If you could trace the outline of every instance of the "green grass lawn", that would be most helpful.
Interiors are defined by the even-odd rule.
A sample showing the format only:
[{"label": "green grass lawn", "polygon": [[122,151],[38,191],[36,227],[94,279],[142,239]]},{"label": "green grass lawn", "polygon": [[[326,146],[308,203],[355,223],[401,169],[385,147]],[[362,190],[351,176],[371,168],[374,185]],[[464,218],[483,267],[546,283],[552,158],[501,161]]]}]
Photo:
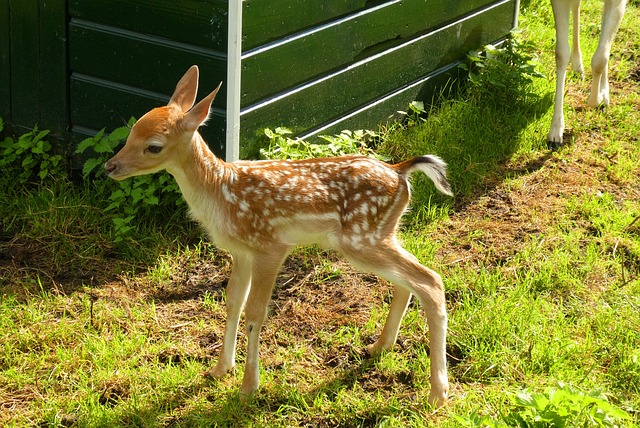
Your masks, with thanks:
[{"label": "green grass lawn", "polygon": [[[585,109],[590,83],[589,61],[597,43],[601,2],[587,0],[583,6],[583,52],[587,74],[585,82],[569,72],[566,101],[567,144],[555,152],[547,149],[546,138],[551,119],[554,85],[554,32],[551,8],[546,2],[523,2],[517,40],[531,42],[542,78],[508,90],[469,85],[435,104],[426,118],[409,127],[386,127],[377,151],[396,160],[430,152],[447,160],[455,199],[438,195],[426,178],[415,178],[412,207],[401,233],[405,247],[444,277],[450,317],[448,347],[451,400],[437,411],[427,404],[429,385],[428,332],[418,304],[410,305],[395,349],[372,361],[363,351],[379,335],[390,300],[390,286],[377,278],[354,270],[334,254],[313,247],[296,250],[279,276],[262,342],[261,389],[255,398],[241,401],[238,392],[243,373],[244,333],[239,340],[237,371],[221,381],[207,381],[200,375],[216,362],[225,325],[225,290],[230,258],[203,240],[199,229],[186,220],[184,207],[137,213],[133,234],[120,240],[111,226],[115,212],[99,208],[92,185],[77,186],[60,177],[44,185],[13,187],[13,177],[1,172],[0,215],[0,426],[45,426],[267,426],[352,427],[635,426],[640,423],[640,217],[640,13],[638,2],[631,1],[611,54],[611,106],[600,110]],[[548,421],[567,414],[566,426]]]}]

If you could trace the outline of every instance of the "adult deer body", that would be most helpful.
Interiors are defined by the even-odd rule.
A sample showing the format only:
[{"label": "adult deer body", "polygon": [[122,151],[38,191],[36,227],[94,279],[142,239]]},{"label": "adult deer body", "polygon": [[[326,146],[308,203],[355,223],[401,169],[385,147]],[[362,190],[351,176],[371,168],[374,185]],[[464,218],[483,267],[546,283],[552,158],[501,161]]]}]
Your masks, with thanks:
[{"label": "adult deer body", "polygon": [[[579,73],[584,77],[584,72],[579,41],[580,19],[580,0],[551,0],[554,15],[556,32],[556,68],[557,74],[555,99],[553,116],[548,138],[549,143],[555,147],[563,142],[563,133],[565,128],[563,106],[567,65],[571,62],[573,70]],[[587,103],[589,107],[605,106],[609,104],[608,63],[611,47],[623,17],[627,0],[604,0],[602,19],[602,27],[598,47],[592,58],[592,88]],[[572,46],[570,50],[568,38],[570,13],[573,17],[572,38]]]},{"label": "adult deer body", "polygon": [[298,161],[243,161],[227,163],[215,157],[196,129],[207,120],[211,104],[220,86],[194,106],[198,82],[198,69],[194,65],[180,81],[168,105],[148,112],[133,126],[125,147],[104,165],[109,177],[120,180],[132,176],[156,172],[165,169],[174,176],[196,220],[204,226],[214,243],[230,252],[233,258],[232,271],[227,290],[227,324],[219,362],[208,374],[218,379],[234,368],[238,325],[243,307],[248,340],[245,372],[241,392],[249,395],[259,387],[259,336],[279,268],[292,247],[299,244],[316,243],[337,250],[358,268],[378,274],[396,285],[388,317],[380,337],[368,350],[373,355],[390,348],[395,343],[400,323],[412,293],[418,297],[426,313],[430,332],[431,372],[430,403],[440,406],[446,400],[448,389],[445,349],[447,321],[443,284],[438,274],[423,266],[399,245],[396,236],[398,222],[409,201],[408,175],[417,169],[426,173],[443,193],[451,194],[445,173],[445,163],[435,156],[418,157],[393,166],[362,156],[314,159]]}]

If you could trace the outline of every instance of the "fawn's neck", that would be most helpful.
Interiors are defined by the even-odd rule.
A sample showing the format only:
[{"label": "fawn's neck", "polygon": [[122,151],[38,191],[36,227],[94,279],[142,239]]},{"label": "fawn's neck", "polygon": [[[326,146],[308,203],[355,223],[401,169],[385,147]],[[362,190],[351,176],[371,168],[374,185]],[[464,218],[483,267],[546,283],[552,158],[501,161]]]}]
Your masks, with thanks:
[{"label": "fawn's neck", "polygon": [[231,179],[234,174],[232,168],[224,161],[216,157],[200,134],[196,132],[191,140],[189,150],[185,154],[169,172],[174,176],[188,205],[196,213],[200,210],[203,202],[211,202],[216,198],[220,184]]}]

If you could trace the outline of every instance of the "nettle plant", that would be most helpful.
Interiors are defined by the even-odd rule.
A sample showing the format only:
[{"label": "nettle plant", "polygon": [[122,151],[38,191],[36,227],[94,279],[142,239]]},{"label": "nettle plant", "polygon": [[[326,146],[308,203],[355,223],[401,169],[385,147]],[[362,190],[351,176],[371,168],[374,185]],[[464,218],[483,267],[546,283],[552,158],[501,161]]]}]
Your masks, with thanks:
[{"label": "nettle plant", "polygon": [[499,47],[488,45],[477,51],[471,51],[468,55],[469,65],[461,63],[460,67],[470,72],[468,78],[472,88],[479,96],[486,95],[496,96],[507,101],[519,100],[538,97],[530,88],[535,78],[546,77],[537,70],[539,64],[535,53],[536,47],[532,42],[519,41],[514,34]]},{"label": "nettle plant", "polygon": [[[23,185],[29,183],[42,182],[48,178],[63,178],[67,176],[65,163],[62,155],[55,153],[53,145],[44,138],[49,134],[48,130],[41,131],[35,127],[31,131],[22,135],[16,139],[8,136],[0,142],[0,167],[6,172],[15,170],[14,183]],[[0,117],[0,133],[4,128],[4,122]]]},{"label": "nettle plant", "polygon": [[469,416],[453,416],[462,427],[473,428],[505,428],[509,427],[532,428],[596,427],[615,428],[625,426],[633,419],[628,413],[609,402],[604,394],[598,391],[585,393],[563,383],[559,382],[557,386],[547,388],[543,393],[532,393],[526,391],[511,395],[510,399],[514,407],[511,412],[496,419],[489,416],[481,416],[474,412]]},{"label": "nettle plant", "polygon": [[184,202],[182,198],[177,184],[169,174],[165,172],[149,175],[133,177],[123,181],[108,180],[102,166],[114,153],[116,148],[128,137],[131,128],[135,122],[135,118],[131,118],[126,125],[118,128],[107,134],[104,128],[95,135],[80,142],[75,150],[76,154],[83,154],[87,152],[93,152],[93,156],[87,158],[84,164],[82,173],[85,178],[94,178],[93,183],[98,194],[102,194],[109,202],[105,209],[114,212],[112,219],[115,229],[115,241],[119,242],[129,235],[134,228],[132,221],[138,216],[147,215],[161,207],[184,206]]},{"label": "nettle plant", "polygon": [[375,132],[370,130],[343,131],[339,134],[331,136],[325,135],[318,136],[327,143],[310,143],[297,138],[291,138],[292,131],[284,127],[278,127],[273,130],[267,128],[263,131],[269,140],[269,147],[260,149],[260,156],[264,159],[301,159],[321,157],[330,157],[354,154],[359,154],[374,157],[381,160],[388,160],[373,151],[370,146],[371,142],[380,136]]}]

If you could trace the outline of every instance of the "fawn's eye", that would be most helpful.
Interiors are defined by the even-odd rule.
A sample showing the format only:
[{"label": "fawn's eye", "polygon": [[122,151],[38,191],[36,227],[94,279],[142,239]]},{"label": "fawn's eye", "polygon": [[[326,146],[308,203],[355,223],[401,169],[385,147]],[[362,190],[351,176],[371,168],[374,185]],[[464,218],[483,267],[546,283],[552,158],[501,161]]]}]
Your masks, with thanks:
[{"label": "fawn's eye", "polygon": [[151,145],[147,147],[147,151],[151,153],[156,154],[160,153],[162,150],[162,146],[152,145]]}]

